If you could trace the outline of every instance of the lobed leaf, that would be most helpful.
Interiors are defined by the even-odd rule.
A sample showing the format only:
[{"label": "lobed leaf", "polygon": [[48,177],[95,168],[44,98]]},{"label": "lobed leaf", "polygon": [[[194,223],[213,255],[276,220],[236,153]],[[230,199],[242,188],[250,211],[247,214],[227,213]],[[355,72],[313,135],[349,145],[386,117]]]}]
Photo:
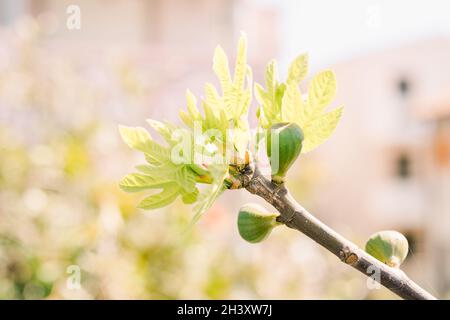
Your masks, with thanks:
[{"label": "lobed leaf", "polygon": [[314,119],[310,121],[306,122],[302,128],[304,134],[304,138],[302,152],[306,153],[312,150],[327,140],[331,135],[334,131],[342,115],[343,107],[339,107],[327,113],[321,115]]},{"label": "lobed leaf", "polygon": [[142,191],[148,189],[160,188],[164,186],[170,182],[170,181],[162,179],[159,177],[151,176],[137,173],[133,173],[126,176],[120,181],[119,185],[121,189],[127,192],[137,192]]},{"label": "lobed leaf", "polygon": [[186,100],[188,112],[190,116],[193,120],[201,120],[201,116],[199,111],[197,107],[197,101],[195,97],[191,91],[189,90],[187,90],[186,95]]},{"label": "lobed leaf", "polygon": [[222,98],[221,98],[216,89],[212,84],[208,83],[205,86],[205,99],[207,103],[219,109],[223,109],[224,107]]},{"label": "lobed leaf", "polygon": [[123,140],[129,147],[145,153],[151,153],[152,150],[151,145],[152,140],[150,135],[147,130],[141,127],[129,127],[121,125],[119,127],[119,131]]},{"label": "lobed leaf", "polygon": [[171,162],[167,162],[162,164],[156,165],[140,165],[136,166],[136,170],[137,169],[143,173],[154,177],[169,179],[167,178],[173,178],[178,170],[180,169],[181,165],[176,165]]},{"label": "lobed leaf", "polygon": [[204,188],[204,190],[200,193],[198,197],[198,201],[194,209],[194,216],[191,221],[188,229],[197,223],[200,219],[207,211],[212,205],[217,198],[221,195],[224,190],[226,190],[224,182],[225,177],[225,173],[220,177],[215,177],[214,183]]},{"label": "lobed leaf", "polygon": [[281,120],[284,122],[294,122],[301,118],[301,113],[304,107],[303,102],[300,91],[296,84],[290,83],[286,86],[286,90],[283,96],[281,106]]},{"label": "lobed leaf", "polygon": [[156,131],[170,144],[172,144],[172,133],[174,128],[170,126],[159,121],[151,119],[147,119],[147,121],[152,128]]},{"label": "lobed leaf", "polygon": [[168,205],[174,201],[180,193],[180,187],[175,183],[171,183],[163,186],[162,191],[156,194],[149,196],[145,198],[139,203],[138,208],[147,209],[155,209],[163,207]]},{"label": "lobed leaf", "polygon": [[333,72],[329,70],[318,73],[314,78],[313,78],[309,87],[308,98],[308,108],[307,113],[315,115],[316,114],[320,114],[326,107],[334,98],[336,94],[336,81],[335,76]]},{"label": "lobed leaf", "polygon": [[228,63],[228,59],[222,47],[217,46],[215,50],[213,62],[213,69],[219,79],[223,91],[223,95],[228,95],[232,90],[232,83]]},{"label": "lobed leaf", "polygon": [[244,83],[247,73],[247,43],[246,36],[243,34],[239,39],[237,56],[236,61],[234,77],[234,87],[238,90],[243,87]]},{"label": "lobed leaf", "polygon": [[267,88],[268,97],[274,99],[275,94],[278,84],[278,69],[276,60],[271,60],[273,61],[270,61],[266,68],[265,76],[266,90]]},{"label": "lobed leaf", "polygon": [[182,199],[183,203],[187,204],[191,204],[196,202],[198,198],[199,192],[200,191],[196,188],[191,192],[187,192],[183,190],[181,190]]},{"label": "lobed leaf", "polygon": [[196,184],[196,176],[194,172],[188,167],[186,166],[181,166],[183,167],[176,171],[174,179],[183,190],[188,193],[194,192]]},{"label": "lobed leaf", "polygon": [[287,83],[293,83],[298,85],[307,75],[308,73],[308,56],[307,54],[304,54],[297,56],[294,60],[290,65],[288,73]]},{"label": "lobed leaf", "polygon": [[[259,84],[253,85],[252,72],[247,63],[247,42],[244,34],[239,40],[233,77],[232,79],[227,56],[219,45],[214,51],[213,69],[220,81],[221,93],[210,83],[205,84],[205,96],[199,101],[203,111],[199,111],[197,99],[191,91],[186,92],[186,111],[180,109],[180,119],[192,130],[187,130],[192,141],[193,130],[197,121],[201,122],[201,129],[209,134],[200,139],[195,139],[192,153],[196,156],[201,155],[200,164],[173,163],[171,156],[172,151],[180,152],[180,157],[185,150],[172,149],[180,142],[172,134],[180,128],[170,123],[148,119],[148,123],[167,142],[168,148],[156,143],[146,129],[120,126],[120,134],[127,145],[134,149],[143,152],[148,163],[136,167],[140,172],[128,175],[121,180],[120,187],[127,192],[136,192],[148,189],[160,189],[159,193],[150,195],[139,204],[139,208],[154,209],[168,205],[180,195],[185,204],[197,203],[194,208],[195,213],[191,225],[195,223],[210,207],[217,197],[229,186],[229,182],[225,183],[229,170],[229,164],[235,163],[239,157],[246,159],[250,133],[247,115],[251,101],[253,87],[258,103],[257,112],[259,132],[266,132],[260,128],[266,129],[278,122],[295,122],[299,124],[305,136],[302,153],[310,151],[326,140],[333,132],[342,114],[342,107],[325,113],[326,108],[336,94],[336,83],[334,74],[330,71],[321,72],[313,78],[310,85],[307,100],[303,98],[298,85],[308,74],[308,57],[305,53],[296,57],[289,67],[286,83],[279,83],[277,64],[275,60],[270,61],[265,70],[265,89]],[[207,184],[200,192],[197,183]],[[228,157],[224,163],[215,161]],[[235,151],[239,152],[236,158]]]}]

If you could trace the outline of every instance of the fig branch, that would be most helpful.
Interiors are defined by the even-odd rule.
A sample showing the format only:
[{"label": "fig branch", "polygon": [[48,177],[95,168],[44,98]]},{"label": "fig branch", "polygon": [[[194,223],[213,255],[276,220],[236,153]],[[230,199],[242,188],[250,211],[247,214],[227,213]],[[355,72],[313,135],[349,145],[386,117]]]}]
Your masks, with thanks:
[{"label": "fig branch", "polygon": [[319,220],[311,214],[293,199],[286,187],[273,182],[261,174],[257,168],[251,168],[250,166],[244,170],[236,178],[241,182],[241,186],[251,193],[260,197],[279,211],[280,215],[276,219],[276,221],[285,225],[290,228],[300,231],[335,255],[343,262],[351,266],[367,276],[371,276],[375,270],[379,271],[379,277],[380,283],[388,289],[404,299],[413,300],[435,300],[436,298],[410,279],[404,272],[399,269],[391,267],[375,258],[361,249],[355,244],[342,236]]},{"label": "fig branch", "polygon": [[[409,278],[399,268],[408,254],[408,241],[401,233],[392,230],[378,232],[371,236],[363,250],[324,224],[308,212],[292,198],[285,186],[288,170],[302,153],[310,152],[328,139],[334,131],[342,115],[343,107],[326,110],[336,93],[336,81],[334,73],[330,70],[323,71],[311,78],[307,96],[300,92],[299,83],[305,79],[308,69],[308,57],[305,53],[296,57],[289,67],[287,80],[281,83],[278,77],[276,60],[267,65],[265,78],[266,88],[252,81],[252,70],[247,64],[245,35],[239,41],[234,76],[232,80],[227,56],[221,47],[216,48],[213,61],[213,69],[221,83],[222,97],[210,83],[205,85],[205,96],[201,101],[203,115],[198,108],[196,97],[188,90],[186,94],[187,111],[180,110],[180,117],[186,127],[150,119],[147,121],[165,141],[165,146],[156,142],[144,128],[120,126],[120,134],[127,145],[145,154],[146,164],[137,166],[138,172],[125,176],[119,184],[124,191],[137,192],[156,189],[161,191],[149,195],[138,204],[139,208],[150,210],[167,206],[179,198],[186,204],[194,204],[193,224],[206,212],[225,189],[244,189],[261,197],[278,210],[280,214],[267,212],[263,207],[250,203],[240,208],[237,221],[239,234],[248,242],[256,243],[266,239],[272,229],[282,224],[302,232],[337,256],[344,262],[380,283],[401,297],[407,299],[436,299]],[[262,175],[258,169],[251,150],[249,150],[251,134],[249,128],[248,116],[253,86],[258,103],[256,115],[258,119],[258,132],[255,147],[259,151],[259,142],[265,141],[266,153],[271,169],[270,179]]]}]

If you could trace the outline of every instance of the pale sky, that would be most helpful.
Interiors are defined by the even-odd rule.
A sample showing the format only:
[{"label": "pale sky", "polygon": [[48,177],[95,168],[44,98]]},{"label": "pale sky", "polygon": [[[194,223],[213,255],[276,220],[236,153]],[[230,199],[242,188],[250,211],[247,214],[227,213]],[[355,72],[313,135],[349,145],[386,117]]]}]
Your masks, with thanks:
[{"label": "pale sky", "polygon": [[282,16],[281,21],[283,38],[281,51],[284,56],[280,59],[284,61],[289,59],[298,52],[307,51],[314,58],[310,62],[312,68],[332,63],[338,60],[349,58],[356,54],[373,50],[397,45],[435,36],[450,36],[450,0],[343,0],[339,1],[327,0],[273,0],[273,4],[281,7]]}]

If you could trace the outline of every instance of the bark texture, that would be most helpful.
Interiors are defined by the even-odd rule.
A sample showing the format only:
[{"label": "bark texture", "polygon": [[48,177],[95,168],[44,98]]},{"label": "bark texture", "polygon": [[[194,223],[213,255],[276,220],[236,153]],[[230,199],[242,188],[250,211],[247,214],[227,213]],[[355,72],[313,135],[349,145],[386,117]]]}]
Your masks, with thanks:
[{"label": "bark texture", "polygon": [[[247,167],[241,174],[236,177],[240,185],[251,193],[259,196],[278,210],[280,214],[277,219],[277,221],[284,224],[288,227],[302,232],[335,255],[343,262],[358,270],[367,276],[372,276],[376,279],[379,278],[381,284],[404,299],[415,300],[430,300],[437,299],[410,279],[407,276],[403,271],[390,267],[371,256],[352,242],[348,240],[317,219],[293,199],[284,185],[279,185],[274,183],[265,177],[255,168]],[[375,272],[377,276],[373,276]]]}]

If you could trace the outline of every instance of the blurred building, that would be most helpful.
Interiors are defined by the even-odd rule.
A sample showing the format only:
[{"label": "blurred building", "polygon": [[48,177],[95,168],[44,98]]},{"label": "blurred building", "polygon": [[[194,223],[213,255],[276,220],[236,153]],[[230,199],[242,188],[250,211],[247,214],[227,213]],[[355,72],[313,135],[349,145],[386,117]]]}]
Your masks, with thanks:
[{"label": "blurred building", "polygon": [[[175,120],[185,99],[185,91],[187,87],[198,96],[202,95],[204,83],[208,81],[215,83],[216,78],[212,71],[212,55],[217,44],[221,44],[229,55],[232,65],[234,58],[234,47],[241,31],[245,31],[251,43],[248,54],[250,63],[254,69],[254,78],[262,78],[266,62],[277,55],[279,26],[278,8],[268,2],[259,3],[253,0],[239,1],[220,0],[216,1],[200,0],[185,1],[167,0],[94,1],[84,0],[73,1],[69,0],[0,0],[0,25],[10,25],[19,18],[28,15],[37,19],[44,31],[46,45],[70,58],[76,57],[80,60],[90,60],[94,63],[103,63],[113,60],[128,60],[138,65],[141,73],[145,74],[151,96],[147,103],[153,107],[140,110],[146,114],[129,114],[128,119],[132,122],[145,117],[162,116],[170,120]],[[70,30],[66,26],[67,18],[71,15],[66,11],[71,4],[80,7],[81,19],[81,29]]]},{"label": "blurred building", "polygon": [[406,234],[410,240],[412,261],[425,270],[416,272],[426,280],[433,280],[433,287],[444,293],[450,287],[450,163],[450,59],[450,38],[436,38],[364,55],[332,66],[337,75],[339,103],[345,104],[344,116],[334,136],[317,154],[318,160],[326,164],[329,174],[321,191],[320,211],[328,221],[332,220],[336,223],[347,223],[360,232],[372,233],[384,229],[396,229]]}]

